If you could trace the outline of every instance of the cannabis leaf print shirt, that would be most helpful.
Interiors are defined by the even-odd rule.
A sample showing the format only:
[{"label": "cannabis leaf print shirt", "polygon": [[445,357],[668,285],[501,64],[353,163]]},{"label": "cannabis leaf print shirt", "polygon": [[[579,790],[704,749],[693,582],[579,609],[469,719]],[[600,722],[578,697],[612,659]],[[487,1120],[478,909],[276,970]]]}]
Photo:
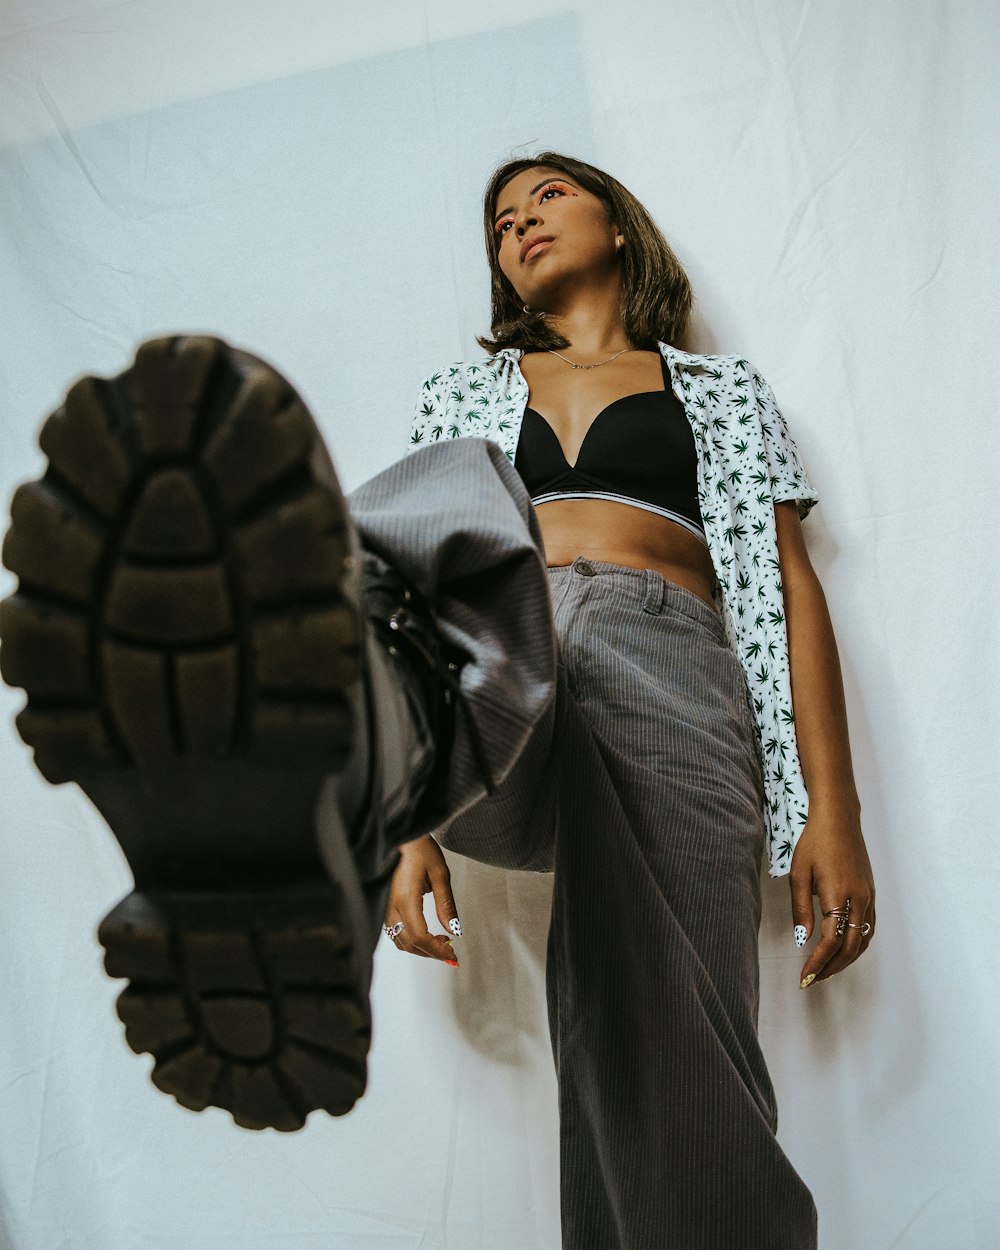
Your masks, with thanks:
[{"label": "cannabis leaf print shirt", "polygon": [[[808,801],[795,738],[788,650],[773,503],[795,499],[803,519],[817,500],[769,385],[748,360],[739,357],[689,354],[661,342],[660,350],[669,368],[674,393],[681,401],[693,430],[699,455],[698,496],[707,540],[717,576],[719,604],[729,641],[741,661],[753,710],[765,782],[765,810],[770,874],[777,877],[789,872],[792,851],[805,824]],[[508,348],[480,361],[455,363],[424,381],[411,428],[410,450],[438,440],[469,436],[493,439],[513,462],[529,391],[519,367],[521,351]]]}]

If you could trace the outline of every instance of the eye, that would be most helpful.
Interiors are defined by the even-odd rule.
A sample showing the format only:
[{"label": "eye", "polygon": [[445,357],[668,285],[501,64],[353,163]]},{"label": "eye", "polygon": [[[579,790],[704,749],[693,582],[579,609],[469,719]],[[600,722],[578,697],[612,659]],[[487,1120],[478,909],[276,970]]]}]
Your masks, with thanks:
[{"label": "eye", "polygon": [[572,194],[566,186],[562,184],[548,184],[539,192],[539,203],[545,202],[550,195],[554,195],[563,196],[568,194]]},{"label": "eye", "polygon": [[496,223],[494,228],[497,236],[502,237],[514,223],[512,217],[505,217]]}]

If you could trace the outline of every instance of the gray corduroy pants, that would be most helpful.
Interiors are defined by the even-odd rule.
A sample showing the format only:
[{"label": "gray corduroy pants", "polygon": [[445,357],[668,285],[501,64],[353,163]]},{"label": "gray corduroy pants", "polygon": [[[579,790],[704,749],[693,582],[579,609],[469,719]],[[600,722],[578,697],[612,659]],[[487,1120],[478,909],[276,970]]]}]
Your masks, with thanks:
[{"label": "gray corduroy pants", "polygon": [[759,867],[764,841],[760,767],[742,672],[714,609],[657,573],[579,559],[569,566],[546,570],[537,522],[523,484],[499,447],[487,440],[459,439],[421,449],[361,486],[349,499],[363,542],[395,565],[430,597],[441,630],[471,656],[461,680],[499,789],[489,798],[460,717],[448,781],[450,820],[433,831],[443,846],[486,863],[555,872],[547,971],[549,1020],[559,1087],[563,1246],[573,1250],[810,1250],[816,1245],[816,1212],[810,1193],[775,1140],[776,1112],[772,1086],[757,1040]]}]

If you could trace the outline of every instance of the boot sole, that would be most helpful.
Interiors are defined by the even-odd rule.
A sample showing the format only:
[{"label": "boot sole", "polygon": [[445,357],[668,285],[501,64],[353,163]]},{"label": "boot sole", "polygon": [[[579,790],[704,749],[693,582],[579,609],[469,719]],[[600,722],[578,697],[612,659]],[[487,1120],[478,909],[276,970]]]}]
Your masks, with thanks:
[{"label": "boot sole", "polygon": [[116,1003],[131,1049],[154,1055],[153,1083],[192,1110],[218,1105],[247,1128],[298,1129],[312,1109],[344,1115],[365,1089],[371,1017],[355,915],[357,882],[331,881],[317,850],[315,814],[321,789],[351,754],[355,722],[349,692],[361,674],[356,539],[316,427],[297,394],[275,370],[214,338],[152,340],[141,347],[131,368],[115,379],[83,378],[44,425],[39,441],[50,462],[44,477],[17,489],[2,561],[20,578],[17,592],[0,605],[0,676],[29,696],[16,725],[48,782],[76,781],[105,817],[126,854],[137,886],[99,926],[107,972],[131,981]]}]

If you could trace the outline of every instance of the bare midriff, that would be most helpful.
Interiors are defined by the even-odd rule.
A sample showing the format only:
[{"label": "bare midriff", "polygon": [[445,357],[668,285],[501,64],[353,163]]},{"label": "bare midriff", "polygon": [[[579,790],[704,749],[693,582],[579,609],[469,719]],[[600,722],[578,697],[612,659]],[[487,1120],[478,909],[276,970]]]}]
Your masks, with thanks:
[{"label": "bare midriff", "polygon": [[668,581],[688,589],[714,608],[712,592],[716,579],[712,561],[706,545],[676,522],[632,506],[605,500],[567,500],[551,501],[537,505],[536,512],[543,537],[546,563],[550,567],[569,565],[578,557],[637,569],[654,568]]},{"label": "bare midriff", "polygon": [[[630,568],[655,569],[668,581],[686,588],[714,607],[712,592],[717,577],[707,546],[682,526],[655,513],[625,504],[599,499],[556,499],[536,506],[548,567],[565,566],[580,557]],[[526,353],[520,360],[520,370],[529,388],[529,403],[552,427],[568,466],[575,466],[590,427],[603,409],[622,396],[664,390],[661,359],[658,351],[633,350],[597,368],[572,370],[558,355],[542,351]]]}]

